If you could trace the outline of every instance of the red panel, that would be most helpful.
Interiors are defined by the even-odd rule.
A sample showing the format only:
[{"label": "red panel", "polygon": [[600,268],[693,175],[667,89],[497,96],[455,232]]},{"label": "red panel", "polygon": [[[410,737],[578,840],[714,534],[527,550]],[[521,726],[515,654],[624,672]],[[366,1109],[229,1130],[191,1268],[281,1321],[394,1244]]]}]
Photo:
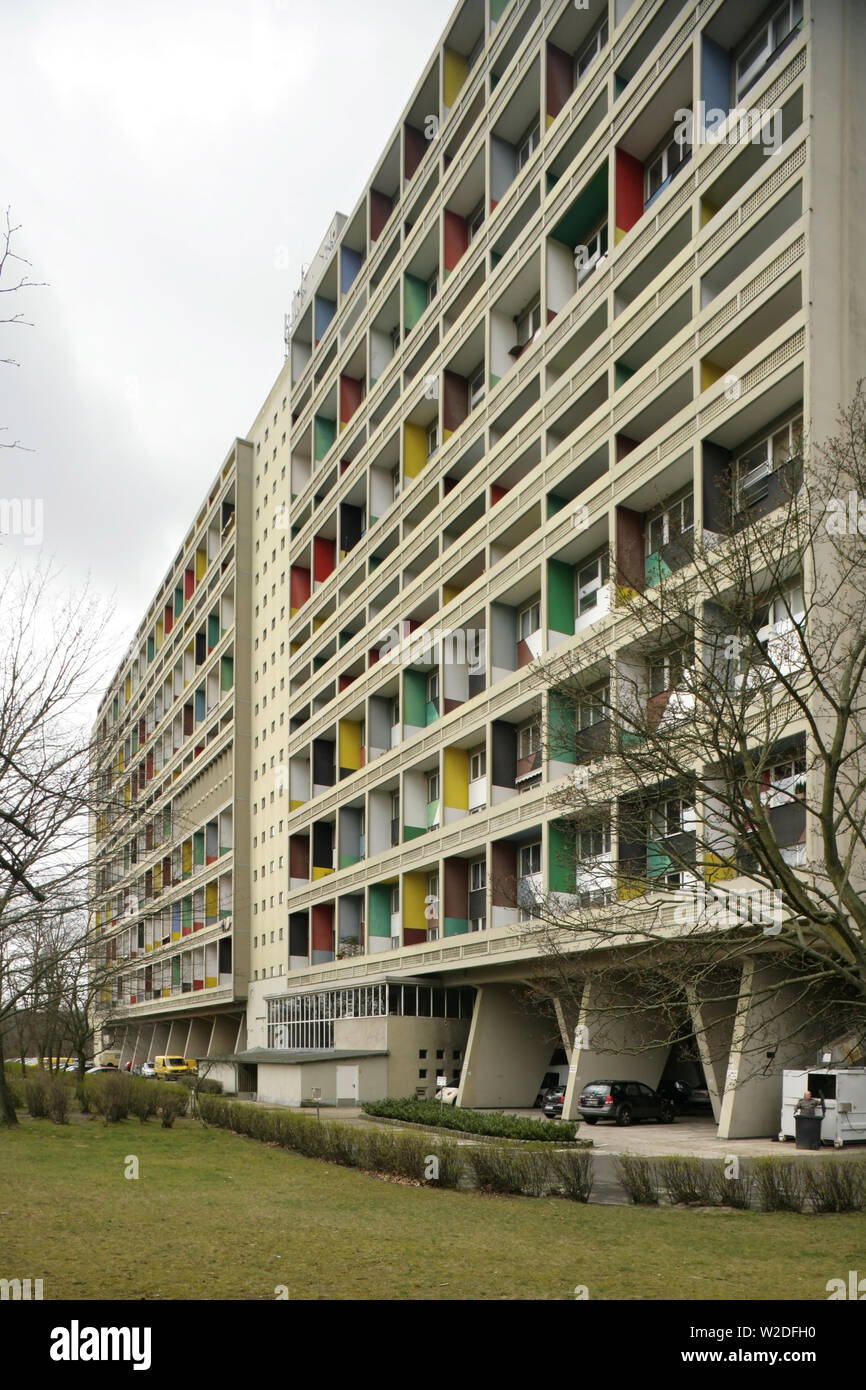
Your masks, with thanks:
[{"label": "red panel", "polygon": [[146,777],[149,781],[153,776],[153,751],[147,753],[146,762]]},{"label": "red panel", "polygon": [[166,636],[172,631],[174,619],[173,605],[166,605],[164,612],[164,629]]},{"label": "red panel", "polygon": [[534,658],[532,653],[526,641],[520,640],[517,645],[517,665],[518,669],[531,663]]},{"label": "red panel", "polygon": [[293,611],[297,610],[309,599],[311,590],[310,569],[292,566],[290,572],[290,606]]},{"label": "red panel", "polygon": [[[312,951],[332,952],[334,948],[333,909],[330,904],[315,904],[312,909]],[[422,937],[426,940],[426,935],[422,932]]]},{"label": "red panel", "polygon": [[617,229],[626,232],[639,220],[644,211],[643,198],[644,172],[643,163],[621,149],[617,147],[615,168],[616,190],[616,210],[615,225]]},{"label": "red panel", "polygon": [[645,585],[644,522],[642,514],[630,508],[619,506],[616,513],[616,542],[617,576],[619,583],[642,592]]},{"label": "red panel", "polygon": [[195,587],[195,577],[193,568],[187,568],[185,572],[184,581],[184,589],[185,599],[189,599],[192,595]]},{"label": "red panel", "polygon": [[291,835],[289,842],[289,872],[291,878],[309,879],[309,837],[300,835]]},{"label": "red panel", "polygon": [[408,928],[408,927],[403,930],[403,944],[407,946],[426,942],[426,929]]},{"label": "red panel", "polygon": [[517,847],[514,843],[506,841],[492,841],[491,849],[492,904],[498,906],[514,907],[515,903],[516,891]]},{"label": "red panel", "polygon": [[443,379],[443,427],[445,431],[454,431],[461,425],[468,415],[468,384],[465,377],[461,376],[454,372],[446,370]]},{"label": "red panel", "polygon": [[316,536],[313,543],[313,572],[315,581],[322,582],[333,572],[335,565],[335,542],[331,538]]},{"label": "red panel", "polygon": [[339,677],[339,689],[341,692],[350,686],[355,681],[356,677],[355,675],[347,674],[341,674]]},{"label": "red panel", "polygon": [[381,234],[390,216],[392,209],[392,201],[386,194],[372,188],[370,195],[370,233],[371,241],[376,241]]},{"label": "red panel", "polygon": [[498,484],[491,485],[491,505],[494,505],[504,497],[510,490],[509,488]]},{"label": "red panel", "polygon": [[404,126],[405,136],[404,171],[407,179],[412,179],[428,148],[428,142],[425,138],[424,133],[408,123]]},{"label": "red panel", "polygon": [[468,914],[469,869],[467,860],[457,857],[445,859],[444,868],[444,883],[443,916],[464,919]]},{"label": "red panel", "polygon": [[547,114],[556,118],[571,96],[573,88],[573,59],[565,52],[552,43],[547,44]]},{"label": "red panel", "polygon": [[340,378],[340,404],[339,415],[341,424],[346,424],[361,404],[362,398],[362,384],[359,380],[343,375]]},{"label": "red panel", "polygon": [[469,243],[468,228],[466,219],[447,209],[444,214],[444,267],[446,272],[454,269],[467,249]]},{"label": "red panel", "polygon": [[372,648],[368,654],[368,667],[371,667],[379,662],[380,658],[380,653],[378,648]]}]

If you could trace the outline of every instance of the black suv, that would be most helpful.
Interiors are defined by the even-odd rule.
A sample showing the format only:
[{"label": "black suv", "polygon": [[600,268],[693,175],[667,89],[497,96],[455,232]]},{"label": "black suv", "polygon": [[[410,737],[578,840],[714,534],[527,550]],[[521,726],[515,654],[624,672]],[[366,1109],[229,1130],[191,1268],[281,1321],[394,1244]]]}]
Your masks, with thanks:
[{"label": "black suv", "polygon": [[635,1081],[601,1081],[591,1082],[582,1089],[577,1106],[580,1116],[589,1124],[594,1124],[601,1119],[612,1119],[620,1126],[626,1126],[644,1119],[670,1123],[674,1121],[675,1112],[673,1103],[643,1083]]}]

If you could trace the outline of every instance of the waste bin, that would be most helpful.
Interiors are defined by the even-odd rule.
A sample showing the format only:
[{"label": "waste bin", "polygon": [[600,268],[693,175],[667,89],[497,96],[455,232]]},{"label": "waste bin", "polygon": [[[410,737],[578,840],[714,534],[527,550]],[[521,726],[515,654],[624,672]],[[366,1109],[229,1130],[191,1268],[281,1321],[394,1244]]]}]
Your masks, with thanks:
[{"label": "waste bin", "polygon": [[795,1121],[795,1127],[796,1149],[819,1150],[821,1146],[821,1131],[823,1116],[819,1114],[810,1115],[797,1113],[794,1117]]}]

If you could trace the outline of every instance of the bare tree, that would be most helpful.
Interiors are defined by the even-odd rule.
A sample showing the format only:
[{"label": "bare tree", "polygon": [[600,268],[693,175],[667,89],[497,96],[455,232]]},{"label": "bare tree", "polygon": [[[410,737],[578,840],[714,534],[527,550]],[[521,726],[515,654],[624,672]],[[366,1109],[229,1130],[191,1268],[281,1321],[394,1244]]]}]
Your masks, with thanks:
[{"label": "bare tree", "polygon": [[539,676],[548,690],[541,738],[557,782],[549,893],[523,883],[521,905],[535,916],[542,961],[531,982],[534,997],[579,1016],[593,982],[593,1027],[611,1039],[616,1018],[641,1012],[643,1046],[683,1042],[693,1034],[696,999],[709,1005],[714,1024],[739,1017],[743,960],[758,962],[753,985],[764,1019],[775,1009],[779,1034],[792,1036],[807,1011],[813,1033],[826,1041],[847,1033],[855,1050],[866,1035],[866,401],[862,387],[840,416],[838,434],[822,447],[810,447],[797,420],[752,459],[723,460],[712,479],[704,459],[703,528],[695,532],[693,500],[685,491],[674,506],[655,508],[662,522],[641,546],[634,545],[626,515],[611,562],[612,610],[576,643],[539,661]]},{"label": "bare tree", "polygon": [[0,577],[0,615],[4,637],[0,655],[0,1125],[16,1122],[3,1077],[2,1025],[25,1002],[43,998],[56,982],[59,959],[84,949],[91,877],[87,854],[88,815],[94,808],[90,772],[89,713],[105,667],[101,641],[107,613],[86,591],[77,595],[60,589],[50,571],[38,569],[28,575],[12,569]]},{"label": "bare tree", "polygon": [[[30,262],[13,249],[13,239],[20,230],[20,224],[13,225],[11,217],[11,207],[7,206],[5,213],[5,224],[0,230],[0,294],[18,294],[25,290],[44,286],[45,282],[34,282],[22,267],[30,267]],[[0,319],[0,326],[33,326],[24,316],[23,311],[18,310]],[[11,442],[0,442],[0,448],[19,449],[25,448],[18,439]],[[0,365],[9,366],[19,366],[18,360],[12,357],[2,357]],[[5,432],[8,427],[3,425],[0,429]]]}]

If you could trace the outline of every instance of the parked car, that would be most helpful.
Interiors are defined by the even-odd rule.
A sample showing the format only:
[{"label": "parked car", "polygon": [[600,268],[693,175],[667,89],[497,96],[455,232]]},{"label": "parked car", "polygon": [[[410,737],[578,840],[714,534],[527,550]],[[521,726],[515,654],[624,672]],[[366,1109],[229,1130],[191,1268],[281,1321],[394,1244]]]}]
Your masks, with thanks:
[{"label": "parked car", "polygon": [[436,1091],[435,1095],[435,1099],[445,1104],[456,1105],[458,1090],[458,1086],[445,1086]]},{"label": "parked car", "polygon": [[548,1091],[543,1103],[542,1108],[545,1117],[551,1120],[561,1118],[567,1086],[561,1085]]},{"label": "parked car", "polygon": [[589,1124],[595,1124],[601,1119],[610,1119],[620,1126],[626,1126],[644,1119],[655,1120],[665,1123],[673,1123],[675,1116],[674,1103],[643,1083],[635,1081],[618,1081],[596,1080],[584,1086],[578,1099],[578,1114]]},{"label": "parked car", "polygon": [[142,1063],[138,1070],[138,1074],[144,1078],[155,1078],[157,1073],[153,1062],[148,1060]]},{"label": "parked car", "polygon": [[101,1065],[87,1068],[86,1075],[102,1074],[106,1073],[111,1074],[115,1074],[118,1072],[118,1068],[112,1065]]},{"label": "parked car", "polygon": [[711,1102],[709,1092],[704,1088],[693,1087],[681,1080],[661,1081],[656,1089],[658,1094],[673,1103],[676,1113],[683,1114],[698,1110],[706,1110],[711,1109]]},{"label": "parked car", "polygon": [[545,1101],[550,1093],[561,1088],[566,1084],[568,1067],[549,1069],[545,1074],[534,1103],[534,1108],[543,1108]]}]

